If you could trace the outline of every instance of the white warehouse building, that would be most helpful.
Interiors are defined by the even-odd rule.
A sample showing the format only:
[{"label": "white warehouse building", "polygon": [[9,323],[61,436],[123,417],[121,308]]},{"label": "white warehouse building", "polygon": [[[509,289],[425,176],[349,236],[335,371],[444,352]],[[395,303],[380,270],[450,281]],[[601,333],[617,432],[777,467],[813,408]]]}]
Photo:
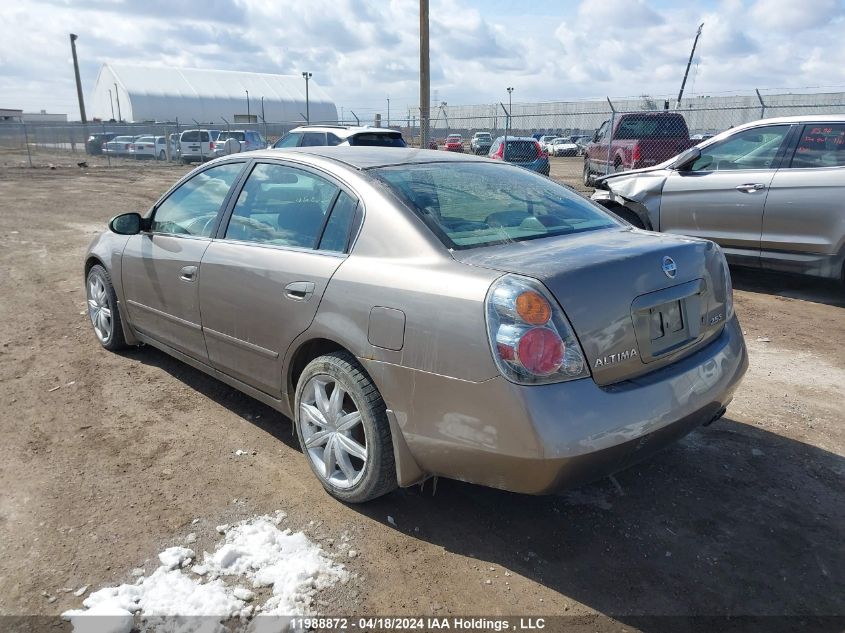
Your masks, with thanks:
[{"label": "white warehouse building", "polygon": [[[204,124],[222,125],[224,119],[232,123],[246,114],[261,117],[263,96],[263,117],[269,122],[290,122],[303,120],[306,113],[306,81],[301,75],[280,75],[235,71],[104,64],[99,72],[93,94],[89,103],[89,116],[106,121],[113,119],[131,122],[154,121],[177,121],[189,125],[195,120]],[[308,86],[309,119],[313,122],[337,122],[337,109],[334,103],[312,78]]]}]

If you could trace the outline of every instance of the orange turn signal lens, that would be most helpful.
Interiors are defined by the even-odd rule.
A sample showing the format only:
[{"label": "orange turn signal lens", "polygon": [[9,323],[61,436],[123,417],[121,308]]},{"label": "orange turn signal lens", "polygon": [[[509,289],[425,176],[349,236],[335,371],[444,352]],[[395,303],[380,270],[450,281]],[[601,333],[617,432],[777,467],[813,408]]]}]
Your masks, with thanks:
[{"label": "orange turn signal lens", "polygon": [[551,317],[552,310],[548,301],[540,294],[531,290],[523,292],[516,297],[516,311],[520,318],[525,322],[532,325],[542,325],[548,322]]}]

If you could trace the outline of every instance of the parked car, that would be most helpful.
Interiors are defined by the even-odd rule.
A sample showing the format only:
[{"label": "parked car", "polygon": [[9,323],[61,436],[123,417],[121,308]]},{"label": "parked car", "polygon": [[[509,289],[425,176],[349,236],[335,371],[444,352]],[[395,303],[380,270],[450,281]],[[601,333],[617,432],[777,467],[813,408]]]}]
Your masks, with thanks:
[{"label": "parked car", "polygon": [[584,181],[585,185],[591,185],[595,175],[602,175],[656,165],[676,155],[695,144],[690,138],[686,121],[681,113],[661,111],[623,114],[616,116],[612,121],[605,121],[597,131],[591,143],[585,148]]},{"label": "parked car", "polygon": [[719,243],[730,260],[737,264],[845,280],[845,143],[845,115],[805,115],[756,121],[733,128],[656,167],[607,177],[598,181],[594,199],[633,224],[653,230],[707,238]]},{"label": "parked car", "polygon": [[505,145],[505,136],[495,138],[487,157],[508,162],[548,176],[550,171],[550,167],[547,153],[542,150],[537,139],[530,137],[520,137],[508,136]]},{"label": "parked car", "polygon": [[560,137],[552,140],[546,147],[548,154],[552,156],[576,156],[578,153],[578,145],[570,140],[568,137]]},{"label": "parked car", "polygon": [[155,136],[149,135],[138,137],[129,147],[129,155],[137,159],[154,159],[163,161],[167,159],[166,150],[166,141],[164,136]]},{"label": "parked car", "polygon": [[105,143],[102,147],[103,154],[116,157],[128,157],[130,154],[130,149],[132,144],[138,136],[116,136]]},{"label": "parked car", "polygon": [[445,150],[455,152],[463,152],[463,140],[460,134],[450,134],[446,137],[445,146]]},{"label": "parked car", "polygon": [[230,155],[196,168],[169,190],[144,216],[132,212],[115,217],[90,246],[84,260],[88,312],[97,340],[109,351],[145,342],[247,393],[291,418],[308,465],[327,492],[347,502],[362,502],[436,475],[526,493],[546,493],[604,476],[644,458],[723,413],[747,365],[746,349],[733,308],[729,272],[720,249],[710,241],[639,232],[563,185],[523,169],[473,156],[407,148],[316,147]]},{"label": "parked car", "polygon": [[86,153],[93,155],[99,155],[103,153],[103,147],[105,143],[113,139],[117,135],[113,133],[92,133],[88,138],[85,145]]},{"label": "parked car", "polygon": [[223,154],[222,146],[228,138],[232,138],[239,141],[241,147],[240,151],[244,152],[267,148],[267,143],[262,134],[254,130],[232,130],[221,132],[215,144],[215,154],[218,156]]},{"label": "parked car", "polygon": [[581,135],[574,137],[573,141],[578,147],[577,155],[582,156],[585,154],[587,145],[591,142],[593,137],[585,135]]},{"label": "parked car", "polygon": [[190,129],[182,132],[179,138],[180,156],[180,161],[186,164],[192,162],[204,162],[215,157],[215,144],[221,132],[220,130],[206,129]]},{"label": "parked car", "polygon": [[430,139],[428,145],[428,149],[434,150],[438,150],[438,145],[436,140],[434,139]]},{"label": "parked car", "polygon": [[379,128],[363,126],[321,125],[319,126],[302,126],[295,128],[281,138],[272,146],[274,149],[283,148],[318,146],[334,146],[338,145],[351,146],[367,146],[408,147],[399,131],[388,128]]},{"label": "parked car", "polygon": [[486,155],[489,151],[490,147],[492,144],[492,135],[488,132],[477,132],[473,134],[470,143],[470,149],[477,155],[482,154]]},{"label": "parked car", "polygon": [[558,137],[551,135],[542,135],[538,140],[540,146],[544,151],[549,152],[549,144],[553,142]]}]

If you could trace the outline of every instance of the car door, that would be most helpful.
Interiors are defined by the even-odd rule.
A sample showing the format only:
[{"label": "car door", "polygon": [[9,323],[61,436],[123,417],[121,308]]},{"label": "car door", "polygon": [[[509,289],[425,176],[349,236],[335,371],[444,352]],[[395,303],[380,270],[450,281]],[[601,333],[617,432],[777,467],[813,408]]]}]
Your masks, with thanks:
[{"label": "car door", "polygon": [[152,211],[149,230],[129,238],[122,256],[122,279],[129,316],[133,327],[144,335],[199,360],[207,361],[207,352],[201,329],[198,282],[200,261],[219,223],[221,209],[244,166],[244,160],[214,166],[195,174],[172,190]]},{"label": "car door", "polygon": [[821,121],[804,125],[798,136],[794,150],[774,176],[765,205],[761,242],[761,259],[780,268],[806,271],[813,268],[825,276],[839,276],[841,270],[825,270],[832,257],[841,252],[845,236],[845,123],[826,123]]},{"label": "car door", "polygon": [[593,137],[593,141],[588,148],[587,159],[589,163],[589,168],[593,173],[606,174],[609,144],[609,133],[610,121],[604,121]]},{"label": "car door", "polygon": [[345,257],[352,225],[357,215],[358,201],[351,191],[317,171],[280,162],[257,162],[237,196],[230,203],[231,210],[214,240],[205,252],[200,268],[200,307],[203,317],[203,328],[210,361],[216,369],[277,398],[283,391],[282,361],[291,342],[311,324],[327,284]]},{"label": "car door", "polygon": [[787,123],[745,129],[721,141],[701,149],[702,154],[688,169],[670,171],[663,188],[660,204],[659,231],[713,239],[728,253],[748,264],[757,264],[759,259],[763,212],[769,186],[785,150],[787,137],[791,128]]}]

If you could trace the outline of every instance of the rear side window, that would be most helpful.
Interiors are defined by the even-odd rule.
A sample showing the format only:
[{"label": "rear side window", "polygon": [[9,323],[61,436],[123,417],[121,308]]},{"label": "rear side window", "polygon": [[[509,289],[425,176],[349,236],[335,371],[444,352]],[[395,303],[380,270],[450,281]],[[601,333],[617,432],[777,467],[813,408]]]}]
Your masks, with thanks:
[{"label": "rear side window", "polygon": [[791,168],[808,168],[845,166],[845,124],[819,124],[805,126],[791,163]]},{"label": "rear side window", "polygon": [[617,226],[610,216],[568,188],[528,170],[507,165],[480,162],[476,163],[435,163],[407,165],[372,170],[394,193],[422,218],[447,247],[461,249],[593,230]]},{"label": "rear side window", "polygon": [[373,146],[396,147],[406,147],[407,145],[399,132],[394,133],[360,133],[353,136],[349,139],[350,145],[357,146]]},{"label": "rear side window", "polygon": [[342,252],[346,250],[357,205],[357,201],[345,192],[341,191],[331,213],[319,245],[319,250]]},{"label": "rear side window", "polygon": [[192,130],[194,131],[187,131],[182,133],[181,140],[183,142],[208,142],[209,139],[208,132],[204,131]]},{"label": "rear side window", "polygon": [[300,147],[320,146],[326,146],[326,134],[321,132],[307,132],[303,134],[302,141]]},{"label": "rear side window", "polygon": [[269,164],[257,164],[249,176],[239,196],[225,234],[225,239],[295,247],[314,248],[330,205],[338,190],[336,185],[309,172],[284,165]]}]

